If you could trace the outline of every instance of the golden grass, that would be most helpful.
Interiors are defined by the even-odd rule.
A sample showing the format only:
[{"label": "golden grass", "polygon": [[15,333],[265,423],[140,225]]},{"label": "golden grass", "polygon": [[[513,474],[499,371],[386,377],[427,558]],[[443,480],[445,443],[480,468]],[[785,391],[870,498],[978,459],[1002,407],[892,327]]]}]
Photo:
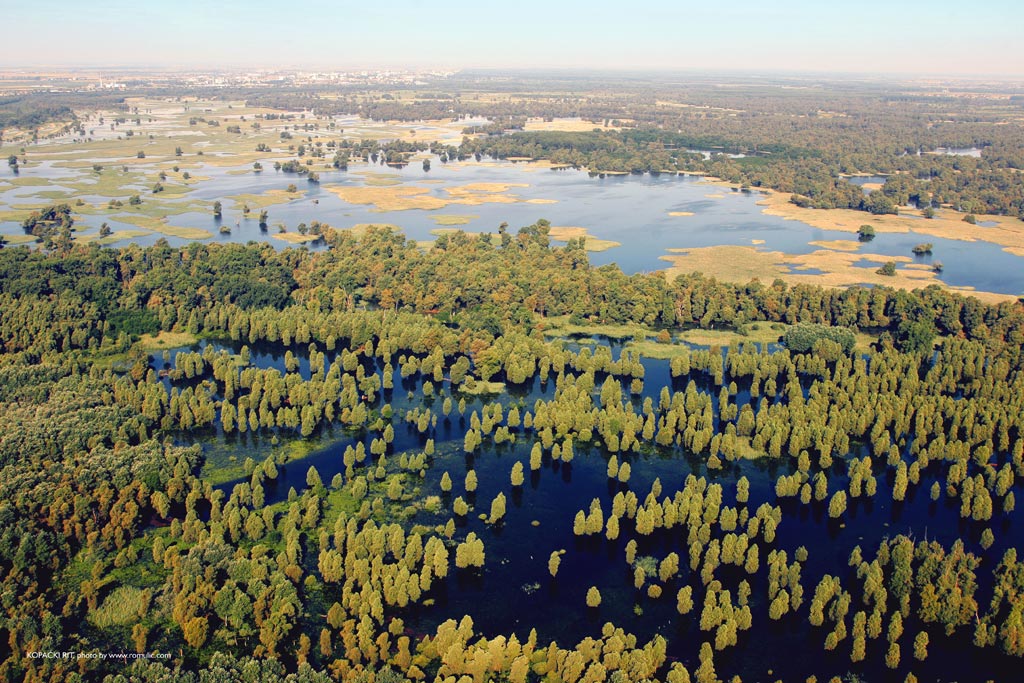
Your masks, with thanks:
[{"label": "golden grass", "polygon": [[137,226],[144,229],[170,236],[185,239],[207,239],[213,237],[212,233],[204,229],[189,227],[172,226],[167,224],[165,218],[139,215],[119,215],[114,218],[119,221]]},{"label": "golden grass", "polygon": [[667,360],[687,353],[691,350],[685,345],[670,343],[660,343],[649,340],[643,341],[631,341],[626,344],[626,349],[632,352],[641,354],[644,358]]},{"label": "golden grass", "polygon": [[1012,217],[988,215],[977,215],[978,221],[996,223],[991,227],[970,224],[963,221],[963,214],[949,209],[938,209],[934,219],[923,219],[917,210],[905,210],[899,215],[874,215],[851,209],[808,209],[799,207],[789,201],[790,195],[782,193],[770,193],[757,203],[764,206],[763,213],[791,220],[797,220],[821,229],[856,233],[860,226],[866,224],[872,225],[877,233],[912,233],[969,242],[978,241],[993,243],[1005,247],[1024,249],[1024,222]]},{"label": "golden grass", "polygon": [[450,203],[446,200],[428,195],[428,188],[407,186],[392,187],[344,186],[335,186],[326,188],[337,195],[343,200],[351,204],[374,205],[378,211],[398,211],[414,209],[432,210],[444,208]]},{"label": "golden grass", "polygon": [[151,598],[151,591],[124,585],[118,587],[109,594],[98,609],[91,611],[88,618],[91,623],[100,628],[107,628],[113,626],[124,626],[140,621],[147,613]]},{"label": "golden grass", "polygon": [[820,240],[818,241],[812,241],[808,242],[809,245],[829,249],[841,251],[846,251],[850,252],[859,251],[863,243],[853,240]]},{"label": "golden grass", "polygon": [[703,195],[707,198],[716,199],[720,199],[725,197],[725,195],[720,193],[710,193]]},{"label": "golden grass", "polygon": [[300,233],[295,233],[287,232],[285,233],[278,233],[273,235],[272,238],[295,244],[303,244],[316,241],[319,237],[318,235],[308,234],[304,235]]},{"label": "golden grass", "polygon": [[615,241],[598,238],[590,234],[586,228],[575,226],[552,226],[548,234],[553,241],[566,242],[571,239],[585,238],[584,247],[587,251],[594,252],[602,252],[615,247],[621,246],[621,243]]},{"label": "golden grass", "polygon": [[137,344],[141,349],[149,351],[183,347],[193,345],[198,341],[196,336],[187,332],[173,332],[161,331],[155,335],[146,334],[141,336]]},{"label": "golden grass", "polygon": [[559,200],[555,199],[539,198],[526,199],[524,202],[528,204],[541,205],[553,204],[558,203]]},{"label": "golden grass", "polygon": [[773,329],[772,323],[766,322],[750,323],[743,327],[742,331],[727,329],[718,330],[698,329],[685,330],[678,335],[679,339],[694,344],[709,346],[728,346],[745,342],[774,343],[784,334],[788,326],[783,324],[775,324],[779,329]]},{"label": "golden grass", "polygon": [[260,194],[246,194],[232,195],[227,198],[235,201],[235,208],[241,211],[242,205],[248,205],[251,210],[260,210],[274,205],[287,203],[305,197],[306,191],[301,189],[294,192],[278,189],[272,189]]},{"label": "golden grass", "polygon": [[672,217],[684,217],[691,216],[695,215],[694,212],[686,211],[671,211],[667,214]]},{"label": "golden grass", "polygon": [[475,194],[483,194],[504,193],[513,188],[527,188],[530,184],[518,183],[477,182],[446,189],[453,196],[469,196]]},{"label": "golden grass", "polygon": [[761,239],[753,239],[752,238],[751,243],[755,245],[761,245],[765,244],[765,240]]},{"label": "golden grass", "polygon": [[51,181],[46,179],[29,176],[27,177],[19,177],[8,180],[7,182],[14,187],[26,187],[47,186],[53,184],[60,184],[62,179],[56,178]]},{"label": "golden grass", "polygon": [[365,186],[376,187],[390,187],[402,184],[401,180],[397,178],[366,178],[363,182]]},{"label": "golden grass", "polygon": [[28,209],[23,209],[19,210],[13,209],[7,209],[5,210],[0,210],[0,222],[15,222],[22,223],[30,214],[32,210]]},{"label": "golden grass", "polygon": [[1003,247],[1002,251],[1015,255],[1024,257],[1024,247]]},{"label": "golden grass", "polygon": [[2,236],[4,241],[8,244],[19,245],[33,243],[38,239],[33,235],[21,234],[4,234]]},{"label": "golden grass", "polygon": [[[976,296],[980,299],[995,302],[1009,300],[1011,296],[947,286],[937,279],[934,272],[905,267],[910,257],[895,257],[873,254],[856,254],[831,250],[819,250],[809,254],[795,255],[774,251],[762,251],[750,246],[721,245],[706,248],[670,249],[671,254],[659,258],[672,264],[665,273],[671,279],[682,273],[700,272],[724,281],[744,283],[756,278],[766,283],[779,278],[791,284],[812,284],[838,288],[867,284],[892,287],[906,290],[937,284],[947,289]],[[878,275],[873,265],[893,261],[899,264],[895,276]],[[800,270],[820,269],[823,274],[803,274]],[[857,266],[865,261],[868,267]]]},{"label": "golden grass", "polygon": [[506,192],[513,187],[529,187],[525,184],[497,183],[471,183],[466,185],[451,187],[444,190],[450,197],[439,197],[431,195],[428,188],[419,186],[374,187],[370,186],[332,186],[326,188],[348,203],[374,206],[376,211],[385,212],[416,209],[425,210],[437,210],[453,204],[472,206],[490,203],[515,203],[523,200]]},{"label": "golden grass", "polygon": [[152,234],[147,230],[114,230],[112,234],[106,237],[101,237],[98,231],[85,234],[76,234],[74,238],[76,242],[86,243],[95,242],[99,244],[107,245],[122,241]]},{"label": "golden grass", "polygon": [[393,224],[379,223],[359,223],[347,228],[341,229],[357,237],[360,237],[366,234],[371,227],[387,228],[395,231],[399,231],[402,229],[398,226]]},{"label": "golden grass", "polygon": [[471,378],[467,378],[467,381],[459,387],[458,392],[471,395],[494,394],[500,394],[504,392],[505,388],[505,383],[501,382],[484,381]]},{"label": "golden grass", "polygon": [[479,215],[467,215],[445,214],[433,214],[429,217],[438,225],[443,226],[452,226],[465,225],[480,217]]}]

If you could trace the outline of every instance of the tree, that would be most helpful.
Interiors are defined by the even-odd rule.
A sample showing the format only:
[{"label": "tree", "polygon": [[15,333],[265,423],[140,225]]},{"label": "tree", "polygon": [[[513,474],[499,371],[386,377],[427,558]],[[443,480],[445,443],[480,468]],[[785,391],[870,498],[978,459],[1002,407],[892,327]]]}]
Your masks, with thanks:
[{"label": "tree", "polygon": [[914,657],[920,661],[924,661],[927,657],[927,649],[929,642],[929,638],[928,633],[924,631],[920,631],[915,637],[914,642]]},{"label": "tree", "polygon": [[860,241],[865,242],[872,240],[875,236],[876,232],[873,226],[869,224],[864,224],[859,227],[857,232]]},{"label": "tree", "polygon": [[490,509],[490,513],[488,519],[488,523],[495,524],[502,520],[506,512],[506,499],[503,493],[499,492],[492,501]]},{"label": "tree", "polygon": [[561,560],[561,551],[554,551],[549,555],[548,568],[549,572],[552,578],[556,577],[558,572]]},{"label": "tree", "polygon": [[588,590],[586,596],[586,603],[589,608],[597,608],[601,603],[601,595],[599,591],[595,586],[591,586]]},{"label": "tree", "polygon": [[524,482],[524,469],[521,461],[516,461],[513,465],[510,476],[512,487],[521,487]]},{"label": "tree", "polygon": [[831,497],[828,510],[830,518],[837,519],[846,511],[847,505],[847,496],[845,490],[839,490]]},{"label": "tree", "polygon": [[190,647],[197,649],[201,648],[206,641],[209,628],[209,621],[204,617],[193,617],[187,621],[183,627],[183,636]]},{"label": "tree", "polygon": [[217,218],[222,218],[222,203],[218,200],[213,203],[213,215]]},{"label": "tree", "polygon": [[888,261],[883,264],[880,268],[876,270],[876,274],[888,277],[896,276],[896,263],[893,261]]}]

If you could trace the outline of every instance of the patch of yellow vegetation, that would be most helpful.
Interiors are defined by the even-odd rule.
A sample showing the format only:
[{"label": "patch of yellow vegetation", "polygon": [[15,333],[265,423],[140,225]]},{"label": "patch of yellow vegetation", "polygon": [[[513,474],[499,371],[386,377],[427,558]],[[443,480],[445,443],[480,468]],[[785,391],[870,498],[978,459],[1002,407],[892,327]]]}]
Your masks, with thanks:
[{"label": "patch of yellow vegetation", "polygon": [[334,186],[326,188],[348,203],[373,205],[376,211],[384,212],[414,209],[435,210],[454,204],[473,206],[489,203],[515,203],[523,200],[506,192],[514,187],[529,187],[525,184],[501,183],[485,183],[484,182],[444,188],[449,197],[439,197],[429,194],[429,188],[417,186],[375,187]]},{"label": "patch of yellow vegetation", "polygon": [[152,233],[147,230],[117,230],[107,237],[101,237],[98,231],[84,234],[76,234],[74,238],[76,242],[87,243],[93,242],[106,245],[129,239],[149,235]]},{"label": "patch of yellow vegetation", "polygon": [[476,182],[450,188],[446,190],[454,196],[463,196],[482,193],[504,193],[513,188],[527,188],[530,184],[518,183]]},{"label": "patch of yellow vegetation", "polygon": [[273,238],[295,244],[303,244],[316,241],[319,237],[318,235],[308,234],[304,235],[300,233],[285,232],[272,235]]},{"label": "patch of yellow vegetation", "polygon": [[[704,248],[671,249],[672,254],[660,258],[673,264],[665,273],[671,279],[682,273],[700,272],[724,281],[744,283],[756,278],[766,283],[779,278],[790,284],[814,284],[827,287],[841,288],[866,284],[910,290],[936,283],[952,291],[971,294],[985,301],[994,302],[1010,300],[1012,296],[947,286],[937,279],[935,272],[904,267],[911,259],[907,257],[895,257],[873,254],[856,254],[830,250],[819,250],[805,255],[794,255],[776,251],[762,251],[750,246],[722,245]],[[901,264],[894,277],[879,275],[873,265],[893,261]],[[819,269],[821,274],[800,273],[800,270]],[[868,267],[857,265],[867,262]]]},{"label": "patch of yellow vegetation", "polygon": [[791,220],[798,220],[817,228],[855,233],[861,225],[871,224],[877,233],[912,233],[969,242],[981,241],[1024,250],[1024,222],[1012,217],[989,215],[977,215],[977,221],[995,223],[990,227],[963,222],[964,214],[948,209],[938,209],[933,219],[923,219],[919,211],[905,210],[899,215],[874,215],[851,209],[811,209],[799,207],[789,201],[790,194],[772,192],[757,203],[764,206],[763,213]]},{"label": "patch of yellow vegetation", "polygon": [[141,349],[150,351],[194,345],[198,340],[193,334],[186,332],[174,332],[162,331],[155,335],[146,334],[141,336],[137,344]]},{"label": "patch of yellow vegetation", "polygon": [[119,221],[137,226],[147,230],[160,233],[169,236],[185,239],[207,239],[213,236],[210,232],[204,229],[189,227],[170,226],[166,222],[166,218],[162,218],[140,215],[118,215],[113,218]]},{"label": "patch of yellow vegetation", "polygon": [[24,234],[4,234],[2,236],[4,241],[8,244],[19,245],[32,243],[37,240],[36,236]]},{"label": "patch of yellow vegetation", "polygon": [[540,198],[534,198],[526,200],[526,204],[542,205],[553,204],[558,203],[559,200],[554,199]]},{"label": "patch of yellow vegetation", "polygon": [[393,224],[379,223],[360,223],[341,230],[348,232],[357,237],[360,237],[366,234],[371,227],[387,228],[395,231],[399,231],[402,229],[398,226]]},{"label": "patch of yellow vegetation", "polygon": [[725,195],[720,193],[711,193],[709,194],[705,194],[706,199],[707,198],[716,199],[720,199],[725,197]]},{"label": "patch of yellow vegetation", "polygon": [[833,250],[853,252],[858,251],[862,247],[862,242],[851,240],[822,240],[818,241],[811,241],[807,243],[810,245]]},{"label": "patch of yellow vegetation", "polygon": [[365,186],[378,187],[390,187],[399,185],[403,182],[397,178],[367,178],[363,181]]},{"label": "patch of yellow vegetation", "polygon": [[695,215],[694,212],[686,211],[671,211],[667,214],[672,217],[684,217],[691,216]]},{"label": "patch of yellow vegetation", "polygon": [[251,210],[260,210],[274,205],[287,203],[305,197],[306,190],[297,190],[294,192],[278,189],[273,189],[260,194],[242,194],[229,196],[228,199],[234,200],[236,209],[241,210],[243,205],[248,205]]},{"label": "patch of yellow vegetation", "polygon": [[689,329],[682,332],[678,335],[679,339],[694,344],[706,346],[729,346],[735,344],[747,342],[768,343],[777,342],[789,326],[781,323],[758,322],[747,325],[740,330],[722,329]]},{"label": "patch of yellow vegetation", "polygon": [[753,239],[752,238],[751,243],[755,245],[761,245],[765,244],[765,240],[761,239]]},{"label": "patch of yellow vegetation", "polygon": [[1003,247],[1002,251],[1015,255],[1019,256],[1024,257],[1024,247]]},{"label": "patch of yellow vegetation", "polygon": [[431,210],[441,209],[448,205],[450,201],[430,195],[428,189],[423,187],[407,186],[388,187],[350,186],[334,186],[326,188],[338,196],[343,200],[351,204],[372,205],[379,211],[398,211],[414,209]]},{"label": "patch of yellow vegetation", "polygon": [[466,382],[459,386],[458,390],[460,393],[472,395],[499,394],[504,392],[506,383],[489,381],[478,380],[471,377],[467,377]]},{"label": "patch of yellow vegetation", "polygon": [[607,240],[595,237],[588,232],[586,228],[575,226],[551,226],[549,233],[549,237],[555,241],[566,242],[571,239],[585,238],[584,247],[587,251],[594,252],[602,252],[615,247],[621,246],[621,243],[611,240]]},{"label": "patch of yellow vegetation", "polygon": [[443,226],[448,226],[465,225],[480,217],[479,215],[467,215],[445,214],[433,214],[429,217],[438,225]]}]

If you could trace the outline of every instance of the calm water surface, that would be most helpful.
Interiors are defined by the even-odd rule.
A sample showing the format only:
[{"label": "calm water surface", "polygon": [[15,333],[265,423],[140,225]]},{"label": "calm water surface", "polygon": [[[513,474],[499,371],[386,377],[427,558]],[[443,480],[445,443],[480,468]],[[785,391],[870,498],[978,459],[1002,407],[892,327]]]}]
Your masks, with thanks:
[{"label": "calm water surface", "polygon": [[[487,560],[480,574],[455,571],[430,593],[436,605],[409,609],[401,615],[414,633],[427,634],[444,620],[470,614],[478,631],[490,635],[514,633],[523,642],[536,627],[540,643],[574,644],[586,636],[598,637],[603,623],[610,621],[645,640],[659,633],[667,639],[669,655],[695,668],[699,643],[714,637],[698,629],[703,587],[687,566],[659,600],[652,600],[632,588],[632,572],[624,560],[625,543],[634,536],[628,523],[618,541],[572,536],[574,514],[598,497],[607,516],[614,493],[627,487],[606,479],[607,454],[601,448],[576,445],[572,463],[545,460],[541,471],[532,474],[527,466],[532,440],[521,435],[516,445],[486,446],[473,456],[463,454],[462,441],[470,411],[479,411],[486,399],[467,397],[466,418],[454,411],[447,422],[439,413],[448,385],[432,400],[421,399],[419,375],[403,380],[395,367],[395,389],[378,399],[395,407],[393,453],[421,450],[427,437],[399,418],[407,409],[428,404],[439,417],[434,462],[423,481],[420,496],[439,495],[445,505],[440,515],[420,511],[413,521],[431,525],[447,521],[453,496],[463,495],[475,508],[457,530],[458,539],[473,530],[484,540]],[[960,519],[958,501],[931,501],[928,492],[940,472],[930,468],[901,504],[891,501],[892,478],[877,467],[878,495],[853,499],[841,523],[828,518],[825,502],[804,506],[793,499],[775,500],[774,479],[791,471],[788,460],[726,464],[723,469],[709,472],[701,459],[680,449],[650,450],[628,456],[633,468],[629,486],[642,500],[656,477],[670,497],[691,473],[723,484],[725,505],[735,505],[735,479],[744,474],[751,481],[749,507],[752,512],[763,502],[782,505],[783,516],[774,545],[762,548],[761,571],[751,578],[737,568],[720,568],[716,575],[728,585],[747,578],[752,584],[753,629],[739,636],[739,645],[716,655],[718,675],[740,674],[744,680],[801,680],[813,673],[821,680],[853,671],[870,680],[902,680],[911,667],[921,681],[1005,681],[1015,661],[971,646],[969,628],[952,639],[933,633],[927,662],[913,660],[912,639],[921,625],[906,621],[898,679],[883,665],[885,640],[869,642],[867,664],[849,663],[849,637],[831,654],[821,648],[827,630],[810,627],[805,614],[815,585],[826,572],[841,577],[847,591],[856,584],[846,558],[858,544],[870,558],[881,539],[901,534],[951,545],[959,537],[980,557],[978,603],[984,607],[990,598],[989,574],[1006,548],[1022,545],[1022,527],[1000,512],[992,522],[997,542],[986,552],[978,543],[983,526]],[[370,437],[349,435],[337,426],[319,434],[324,446],[306,458],[280,467],[277,480],[266,485],[267,503],[286,500],[290,487],[303,492],[307,468],[314,466],[325,483],[344,468],[341,457],[346,446],[361,440],[369,447]],[[801,545],[810,551],[803,568],[804,604],[798,614],[773,622],[766,615],[767,551],[772,547],[786,550],[790,560]],[[681,392],[687,380],[671,379],[667,361],[643,359],[646,374],[643,393],[633,399],[637,411],[646,395],[656,399],[663,385]],[[268,451],[268,437],[248,435],[209,436],[205,448],[261,457]],[[687,559],[685,535],[663,531],[646,538],[638,536],[638,556],[651,555],[660,559],[672,551]],[[554,379],[544,383],[538,378],[496,399],[531,411],[535,399],[553,397]],[[500,491],[509,499],[505,523],[492,528],[476,518]],[[283,350],[255,344],[251,363],[284,371]],[[675,592],[687,582],[693,585],[696,605],[692,613],[680,618],[675,609]],[[518,492],[510,487],[509,472],[517,459],[526,465],[527,480]],[[846,485],[845,463],[838,457],[830,477],[830,492]],[[557,581],[551,579],[546,568],[550,552],[565,548]],[[599,611],[584,608],[586,589],[597,585],[603,597]],[[470,467],[478,472],[479,488],[467,496],[461,483]],[[295,348],[303,378],[309,378],[311,369],[302,347]],[[441,493],[439,480],[447,470],[455,483],[452,494]],[[742,405],[751,399],[743,386],[735,400]],[[155,368],[165,367],[161,354],[150,359]],[[705,382],[701,388],[717,396],[717,387]],[[215,348],[240,349],[240,345],[215,344]],[[218,486],[229,493],[237,481]],[[1019,484],[1013,488],[1019,497],[1024,491]],[[612,344],[614,357],[622,348]]]}]

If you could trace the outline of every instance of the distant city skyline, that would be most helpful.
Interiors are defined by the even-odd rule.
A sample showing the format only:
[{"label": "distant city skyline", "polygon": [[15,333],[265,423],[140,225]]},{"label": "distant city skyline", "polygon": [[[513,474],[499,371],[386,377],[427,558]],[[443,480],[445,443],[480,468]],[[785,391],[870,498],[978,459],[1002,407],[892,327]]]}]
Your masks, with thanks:
[{"label": "distant city skyline", "polygon": [[500,8],[482,2],[401,0],[379,3],[315,0],[294,4],[256,0],[223,0],[218,3],[190,0],[167,3],[109,0],[85,4],[68,0],[38,0],[32,3],[11,3],[4,9],[7,30],[0,46],[0,68],[137,66],[205,69],[286,67],[330,70],[391,68],[410,69],[534,68],[771,71],[961,75],[1004,77],[1024,76],[1024,49],[1016,36],[1024,22],[1024,6],[1010,0],[987,0],[975,3],[911,0],[896,3],[874,0],[845,5],[803,0],[759,1],[743,0],[721,3],[652,0],[636,4],[523,0]]}]

